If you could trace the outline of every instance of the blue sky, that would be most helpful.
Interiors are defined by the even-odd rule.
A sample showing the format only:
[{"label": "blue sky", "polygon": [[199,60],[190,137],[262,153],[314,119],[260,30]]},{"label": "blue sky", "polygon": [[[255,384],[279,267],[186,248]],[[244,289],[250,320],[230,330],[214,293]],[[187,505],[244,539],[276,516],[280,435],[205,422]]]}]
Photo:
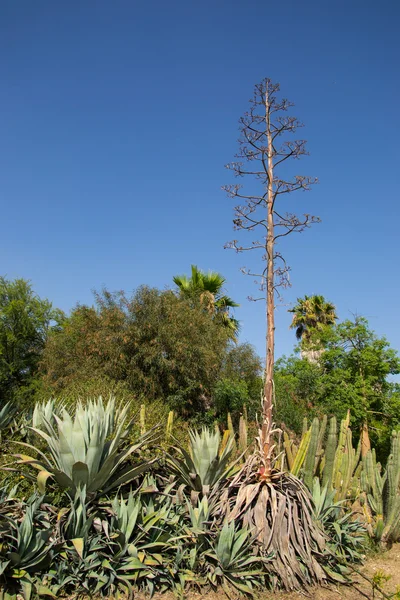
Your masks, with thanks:
[{"label": "blue sky", "polygon": [[287,238],[281,248],[292,267],[292,286],[277,314],[277,354],[290,353],[295,342],[287,310],[300,295],[320,293],[336,304],[341,319],[356,313],[368,317],[373,328],[399,350],[400,326],[398,315],[400,285],[398,232],[400,217],[398,182],[400,152],[399,121],[400,4],[395,0],[314,1],[205,0],[201,2],[110,0],[55,2],[51,0],[2,0],[0,7],[0,199],[1,205],[0,272],[10,278],[23,277],[31,280],[37,292],[68,312],[77,303],[91,303],[93,288],[132,290],[144,283],[162,288],[172,285],[172,275],[189,272],[191,264],[221,272],[227,279],[226,292],[242,305],[236,314],[242,323],[241,340],[252,342],[263,355],[265,330],[263,306],[245,300],[256,291],[252,280],[238,271],[248,258],[222,248],[234,235],[232,228],[233,204],[219,188],[233,180],[224,166],[237,152],[238,118],[245,111],[255,83],[267,76],[281,83],[282,94],[296,103],[295,114],[306,124],[300,135],[308,140],[309,157],[296,164],[296,172],[318,176],[320,183],[311,192],[294,196],[299,211],[320,215],[322,223],[302,234]]}]

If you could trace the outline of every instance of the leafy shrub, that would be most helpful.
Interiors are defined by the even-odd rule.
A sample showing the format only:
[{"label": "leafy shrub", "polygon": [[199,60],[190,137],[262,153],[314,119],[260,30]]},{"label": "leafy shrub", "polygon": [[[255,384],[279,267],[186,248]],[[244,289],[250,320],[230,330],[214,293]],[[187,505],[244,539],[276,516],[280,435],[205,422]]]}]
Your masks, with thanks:
[{"label": "leafy shrub", "polygon": [[224,417],[229,413],[233,416],[234,420],[238,422],[240,414],[243,410],[243,406],[248,403],[249,397],[248,388],[246,382],[242,381],[235,381],[228,379],[221,379],[216,385],[213,397],[216,415]]}]

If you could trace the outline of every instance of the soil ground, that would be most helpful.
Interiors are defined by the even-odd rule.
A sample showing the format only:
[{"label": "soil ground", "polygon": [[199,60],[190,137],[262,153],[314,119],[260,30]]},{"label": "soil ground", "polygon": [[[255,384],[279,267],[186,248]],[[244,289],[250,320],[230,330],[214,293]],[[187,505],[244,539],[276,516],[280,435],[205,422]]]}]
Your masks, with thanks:
[{"label": "soil ground", "polygon": [[[308,599],[317,600],[361,600],[366,597],[372,600],[373,596],[371,584],[358,574],[354,574],[353,585],[324,588],[314,588],[303,594],[278,592],[274,593],[268,592],[260,594],[257,600],[304,600]],[[386,576],[390,576],[389,580],[383,583],[382,587],[386,595],[390,597],[400,588],[400,543],[395,545],[387,552],[369,556],[363,565],[356,567],[359,571],[370,579],[377,573],[381,573]],[[226,600],[226,596],[223,591],[217,592],[202,593],[191,591],[185,595],[185,600]],[[176,600],[174,594],[154,595],[154,600]],[[379,600],[384,597],[375,590],[375,600]],[[139,599],[144,600],[144,596]]]}]

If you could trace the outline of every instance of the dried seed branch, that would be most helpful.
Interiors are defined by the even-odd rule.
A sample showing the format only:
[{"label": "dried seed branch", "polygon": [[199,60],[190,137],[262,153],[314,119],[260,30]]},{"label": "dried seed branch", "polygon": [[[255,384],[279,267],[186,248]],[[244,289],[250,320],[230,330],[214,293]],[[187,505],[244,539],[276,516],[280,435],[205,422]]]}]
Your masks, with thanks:
[{"label": "dried seed branch", "polygon": [[[260,289],[265,294],[267,331],[266,338],[266,359],[263,398],[263,419],[261,435],[266,477],[270,477],[273,422],[273,393],[275,326],[275,298],[280,296],[279,288],[290,286],[289,272],[290,268],[281,253],[276,250],[277,241],[292,233],[300,233],[314,223],[319,222],[319,218],[309,214],[299,215],[282,210],[281,204],[287,194],[301,190],[306,191],[317,182],[316,178],[300,175],[288,179],[286,162],[290,159],[298,159],[307,154],[306,141],[302,139],[296,140],[286,138],[304,125],[295,117],[285,113],[294,105],[286,99],[279,99],[280,86],[267,78],[255,86],[254,95],[250,102],[250,108],[239,121],[240,127],[239,150],[235,157],[236,161],[226,165],[237,177],[242,178],[250,175],[263,190],[258,194],[247,194],[243,192],[241,184],[232,184],[223,187],[229,197],[241,201],[235,208],[234,229],[249,232],[260,230],[262,237],[244,246],[236,238],[224,246],[239,252],[259,249],[262,253],[262,261],[265,266],[260,273],[254,273],[251,269],[242,268],[243,272],[257,278]],[[278,173],[284,165],[284,173],[281,178]]]}]

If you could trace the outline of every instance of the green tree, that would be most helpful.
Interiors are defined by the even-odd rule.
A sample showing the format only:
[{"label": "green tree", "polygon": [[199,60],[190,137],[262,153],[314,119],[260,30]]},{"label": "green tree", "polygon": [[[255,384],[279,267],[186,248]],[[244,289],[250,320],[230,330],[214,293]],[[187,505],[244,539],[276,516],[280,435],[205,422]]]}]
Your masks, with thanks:
[{"label": "green tree", "polygon": [[318,364],[293,356],[280,358],[276,363],[275,384],[275,409],[276,421],[280,426],[285,427],[299,434],[301,434],[304,418],[311,419],[321,413],[320,402],[324,392],[324,385],[321,368]]},{"label": "green tree", "polygon": [[389,408],[388,399],[393,397],[395,390],[393,383],[389,381],[389,376],[400,372],[400,362],[396,351],[390,347],[389,343],[384,337],[380,338],[369,328],[368,321],[361,317],[356,317],[353,321],[347,320],[337,326],[332,332],[332,336],[322,357],[322,366],[326,375],[326,379],[329,386],[326,391],[331,410],[343,417],[345,410],[350,409],[353,421],[360,429],[365,426],[369,428],[373,441],[377,444],[381,444],[390,435],[396,415]]},{"label": "green tree", "polygon": [[50,332],[58,329],[63,318],[63,313],[53,308],[51,302],[45,299],[41,299],[34,291],[30,283],[23,279],[8,280],[4,277],[0,277],[0,395],[3,400],[12,400],[23,397],[28,392],[33,383],[47,338]]},{"label": "green tree", "polygon": [[44,379],[49,389],[54,389],[60,392],[66,389],[79,379],[104,377],[113,381],[123,381],[129,390],[137,396],[149,400],[161,399],[182,414],[192,417],[209,409],[212,402],[212,393],[220,372],[221,366],[228,344],[228,333],[207,312],[169,291],[163,291],[141,286],[130,299],[123,293],[111,294],[105,290],[96,296],[96,305],[92,307],[81,306],[76,308],[64,324],[62,330],[51,335],[45,350],[42,366]]},{"label": "green tree", "polygon": [[396,351],[392,349],[386,339],[378,337],[370,328],[365,318],[356,317],[354,321],[347,320],[325,331],[324,344],[325,348],[317,363],[311,363],[305,358],[292,357],[278,361],[276,381],[276,403],[278,412],[287,425],[300,432],[302,416],[310,417],[324,413],[336,415],[339,420],[350,410],[356,438],[364,427],[368,428],[372,442],[381,453],[386,450],[392,429],[399,426],[400,393],[397,385],[390,381],[390,376],[400,372],[400,362]]},{"label": "green tree", "polygon": [[337,316],[335,306],[331,303],[326,301],[323,295],[306,296],[303,298],[297,298],[297,304],[288,311],[294,314],[290,328],[295,329],[296,337],[301,343],[301,348],[305,358],[312,360],[319,359],[323,346],[324,331],[336,324]]},{"label": "green tree", "polygon": [[211,271],[207,273],[199,270],[197,266],[191,265],[191,276],[182,275],[173,277],[173,281],[177,286],[181,297],[187,299],[195,305],[199,304],[207,311],[230,332],[232,338],[235,338],[239,330],[239,322],[229,314],[230,309],[240,306],[228,296],[223,293],[223,287],[226,280],[221,274]]},{"label": "green tree", "polygon": [[[225,403],[226,407],[225,412],[242,412],[244,403],[247,407],[249,418],[255,419],[257,413],[260,414],[261,408],[261,395],[263,384],[262,376],[263,368],[261,359],[257,354],[253,346],[247,342],[242,344],[231,344],[223,360],[221,372],[221,378],[225,383],[218,383],[218,392],[221,399],[224,394],[227,401],[216,401],[216,405],[221,406]],[[229,393],[237,400],[228,402]]]},{"label": "green tree", "polygon": [[228,413],[230,413],[235,423],[237,423],[240,415],[243,411],[244,407],[248,405],[249,399],[249,392],[248,387],[245,381],[220,378],[216,384],[213,397],[216,417],[221,417],[225,420]]}]

